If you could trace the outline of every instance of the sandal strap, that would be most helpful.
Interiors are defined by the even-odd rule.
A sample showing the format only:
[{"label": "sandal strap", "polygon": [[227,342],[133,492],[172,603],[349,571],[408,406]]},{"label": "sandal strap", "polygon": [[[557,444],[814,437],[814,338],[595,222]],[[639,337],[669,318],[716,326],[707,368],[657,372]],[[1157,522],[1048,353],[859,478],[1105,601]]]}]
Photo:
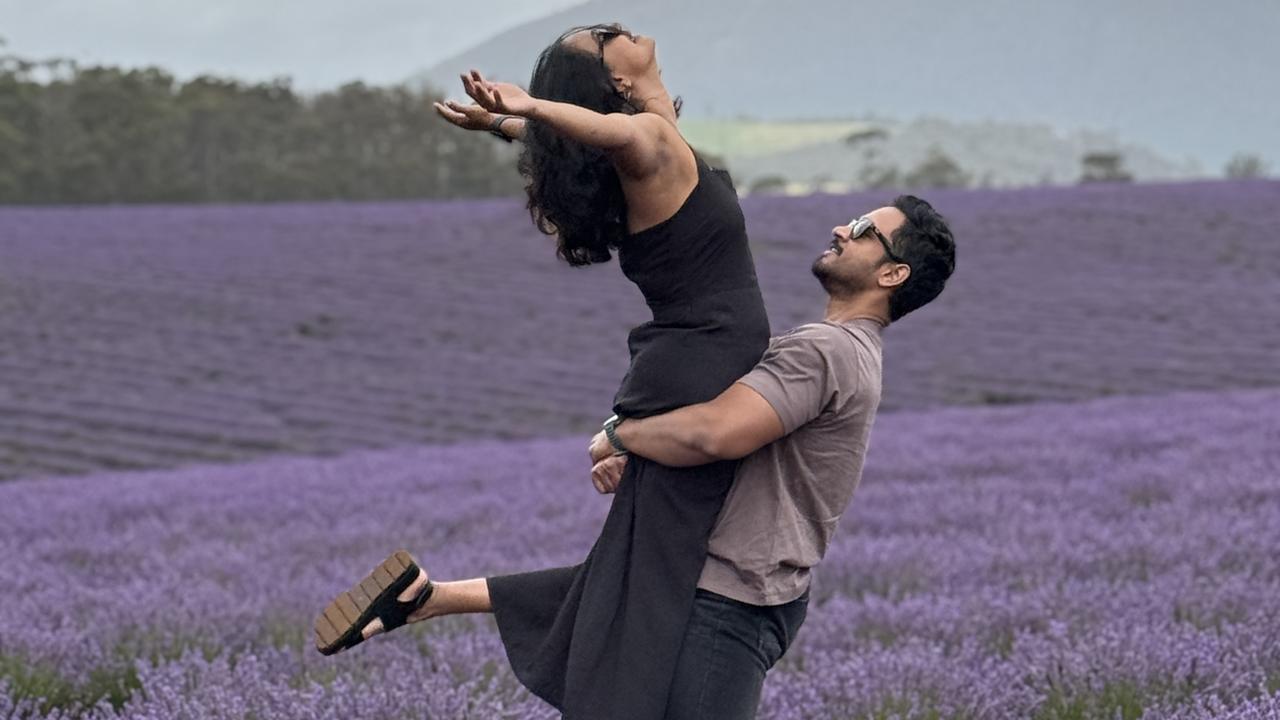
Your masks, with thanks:
[{"label": "sandal strap", "polygon": [[417,594],[410,602],[413,606],[414,610],[420,609],[430,598],[434,589],[434,584],[429,579],[426,584],[419,590]]},{"label": "sandal strap", "polygon": [[[433,584],[430,580],[421,588],[414,597],[407,601],[401,601],[392,596],[383,610],[376,615],[382,622],[384,630],[389,631],[407,624],[409,616],[427,602],[434,589]],[[423,571],[419,567],[419,572]]]}]

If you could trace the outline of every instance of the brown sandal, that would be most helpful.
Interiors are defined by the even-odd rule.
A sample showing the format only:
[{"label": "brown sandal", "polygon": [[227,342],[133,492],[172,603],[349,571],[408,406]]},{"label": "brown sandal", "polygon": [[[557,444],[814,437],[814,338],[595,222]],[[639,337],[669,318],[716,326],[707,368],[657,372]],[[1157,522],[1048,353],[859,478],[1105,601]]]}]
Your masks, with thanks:
[{"label": "brown sandal", "polygon": [[430,579],[413,599],[401,602],[396,597],[413,583],[422,571],[412,556],[406,550],[397,550],[355,586],[334,598],[316,619],[314,627],[316,648],[324,655],[331,655],[363,642],[362,629],[375,618],[381,619],[385,633],[406,624],[408,616],[420,608],[431,596],[434,587]]}]

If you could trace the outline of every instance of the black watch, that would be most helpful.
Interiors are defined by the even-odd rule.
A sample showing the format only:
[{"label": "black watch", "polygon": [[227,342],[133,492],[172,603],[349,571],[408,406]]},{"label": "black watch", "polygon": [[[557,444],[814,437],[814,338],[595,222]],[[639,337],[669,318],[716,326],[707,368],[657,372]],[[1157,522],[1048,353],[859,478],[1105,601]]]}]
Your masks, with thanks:
[{"label": "black watch", "polygon": [[494,117],[490,124],[489,132],[495,136],[509,143],[514,139],[501,132],[500,127],[503,122],[514,117],[513,115],[499,114]]},{"label": "black watch", "polygon": [[626,419],[614,414],[604,422],[603,429],[606,436],[614,450],[615,455],[627,454],[628,450],[622,444],[616,434],[615,430],[618,425]]}]

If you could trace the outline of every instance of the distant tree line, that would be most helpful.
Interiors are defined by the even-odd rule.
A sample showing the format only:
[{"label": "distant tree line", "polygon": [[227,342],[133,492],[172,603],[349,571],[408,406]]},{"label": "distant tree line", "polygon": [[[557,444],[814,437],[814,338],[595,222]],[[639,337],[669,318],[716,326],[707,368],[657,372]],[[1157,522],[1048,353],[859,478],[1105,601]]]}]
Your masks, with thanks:
[{"label": "distant tree line", "polygon": [[1108,151],[1093,151],[1085,154],[1081,159],[1082,168],[1081,183],[1115,182],[1131,182],[1133,178],[1132,174],[1124,167],[1124,156],[1120,152]]},{"label": "distant tree line", "polygon": [[[856,160],[851,163],[854,171],[847,179],[830,173],[805,176],[802,170],[788,175],[778,172],[759,175],[751,180],[747,188],[750,194],[804,194],[812,192],[842,193],[853,190],[973,188],[990,188],[996,185],[995,173],[988,169],[979,176],[966,170],[938,144],[930,145],[913,166],[900,167],[885,145],[890,133],[882,127],[858,128],[843,138],[844,145],[856,148]],[[1078,183],[1131,183],[1136,177],[1127,167],[1124,153],[1116,150],[1089,150],[1080,155],[1081,172]],[[1228,179],[1252,179],[1267,177],[1267,165],[1259,155],[1252,153],[1237,153],[1225,166],[1223,174]],[[1040,181],[1043,186],[1055,183],[1052,173],[1045,173]]]},{"label": "distant tree line", "polygon": [[1230,179],[1253,179],[1265,177],[1267,171],[1266,165],[1258,155],[1249,153],[1238,153],[1229,160],[1224,169],[1224,176]]},{"label": "distant tree line", "polygon": [[[896,165],[883,162],[878,151],[872,147],[864,148],[861,167],[851,182],[843,183],[826,176],[814,177],[808,185],[813,190],[832,188],[838,191],[856,190],[920,188],[934,189],[971,187],[975,185],[973,175],[964,171],[958,163],[937,146],[928,147],[924,157],[914,166],[904,173]],[[781,174],[767,174],[754,180],[749,187],[750,194],[785,194],[794,184]],[[883,131],[879,131],[880,135],[862,131],[855,137],[859,140],[867,137],[878,139],[883,137]]]},{"label": "distant tree line", "polygon": [[160,68],[82,67],[68,59],[34,61],[0,53],[0,204],[264,201],[287,200],[431,198],[514,194],[522,187],[509,150],[488,134],[463,132],[439,119],[430,105],[436,94],[403,86],[374,87],[355,82],[309,98],[293,92],[288,77],[254,85],[204,75],[181,84]]}]

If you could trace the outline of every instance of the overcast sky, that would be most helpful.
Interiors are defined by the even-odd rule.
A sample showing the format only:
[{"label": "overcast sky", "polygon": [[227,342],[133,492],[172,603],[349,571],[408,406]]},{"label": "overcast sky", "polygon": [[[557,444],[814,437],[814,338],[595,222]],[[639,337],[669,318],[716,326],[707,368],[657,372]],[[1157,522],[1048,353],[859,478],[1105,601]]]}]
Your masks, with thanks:
[{"label": "overcast sky", "polygon": [[7,51],[27,58],[70,57],[84,64],[98,63],[134,67],[157,64],[184,80],[206,72],[255,82],[283,74],[292,77],[295,90],[308,91],[332,88],[356,78],[374,84],[394,83],[507,28],[585,0],[466,0],[454,2],[435,0],[207,0],[0,0],[0,36],[8,42]]}]

